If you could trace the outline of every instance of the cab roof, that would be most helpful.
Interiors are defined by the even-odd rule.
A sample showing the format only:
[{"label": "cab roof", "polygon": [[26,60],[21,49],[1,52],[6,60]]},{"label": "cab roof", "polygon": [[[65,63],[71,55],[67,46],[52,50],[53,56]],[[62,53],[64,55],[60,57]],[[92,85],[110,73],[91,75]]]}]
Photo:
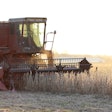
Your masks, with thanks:
[{"label": "cab roof", "polygon": [[24,18],[13,18],[9,19],[9,22],[32,22],[45,23],[47,20],[47,18],[39,17],[26,17]]}]

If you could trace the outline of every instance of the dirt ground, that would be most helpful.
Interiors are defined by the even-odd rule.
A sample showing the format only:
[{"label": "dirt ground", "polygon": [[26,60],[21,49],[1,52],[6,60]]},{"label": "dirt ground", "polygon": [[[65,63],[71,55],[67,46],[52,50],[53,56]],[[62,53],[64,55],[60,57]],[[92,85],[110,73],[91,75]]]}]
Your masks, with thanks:
[{"label": "dirt ground", "polygon": [[23,91],[19,92],[15,91],[16,92],[8,91],[0,91],[0,112],[112,112],[112,97],[107,96],[95,95],[89,95],[71,94],[67,93],[67,94],[62,93],[60,94],[53,93],[31,92],[26,91],[28,92]]}]

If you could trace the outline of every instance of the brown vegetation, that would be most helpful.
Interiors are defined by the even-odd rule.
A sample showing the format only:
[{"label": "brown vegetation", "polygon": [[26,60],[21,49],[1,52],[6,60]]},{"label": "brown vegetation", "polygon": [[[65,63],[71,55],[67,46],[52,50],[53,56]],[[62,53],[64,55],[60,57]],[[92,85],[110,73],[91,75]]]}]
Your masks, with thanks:
[{"label": "brown vegetation", "polygon": [[[47,91],[55,93],[55,92],[58,93],[62,92],[67,93],[72,93],[89,94],[99,94],[112,95],[112,63],[112,58],[108,56],[100,56],[98,57],[105,61],[98,63],[91,63],[93,64],[93,68],[90,71],[90,75],[87,75],[87,73],[82,73],[75,76],[75,74],[71,73],[59,73],[61,74],[56,73],[46,74],[48,73],[40,74],[36,74],[36,79],[35,77],[34,83],[31,77],[28,80],[27,78],[27,83],[25,89],[29,90],[42,91]],[[65,54],[64,55],[65,57]]]},{"label": "brown vegetation", "polygon": [[[52,73],[50,74],[36,74],[36,79],[35,77],[34,83],[30,74],[29,78],[25,77],[29,74],[26,74],[24,78],[27,79],[27,83],[23,83],[27,86],[24,88],[31,91],[14,91],[16,92],[8,91],[6,92],[2,91],[0,93],[0,111],[15,112],[112,112],[112,69],[111,71],[112,66],[111,62],[111,56],[110,59],[106,57],[101,58],[105,61],[98,63],[93,63],[93,67],[90,71],[90,76],[85,73],[78,74],[76,77],[73,73],[60,74],[62,75]],[[44,92],[39,92],[39,91],[43,91]],[[51,94],[54,93],[56,94]],[[76,94],[79,93],[81,94]]]}]

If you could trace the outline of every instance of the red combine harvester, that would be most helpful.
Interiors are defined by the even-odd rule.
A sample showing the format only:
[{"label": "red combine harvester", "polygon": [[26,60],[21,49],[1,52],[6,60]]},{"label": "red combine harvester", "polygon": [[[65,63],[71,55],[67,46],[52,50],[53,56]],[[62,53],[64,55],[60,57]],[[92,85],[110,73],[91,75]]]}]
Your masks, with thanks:
[{"label": "red combine harvester", "polygon": [[[35,75],[37,75],[40,73],[48,73],[48,74],[52,72],[54,73],[56,72],[60,74],[60,73],[64,73],[68,72],[68,73],[72,72],[76,74],[75,75],[78,73],[83,72],[86,70],[88,72],[91,67],[91,63],[90,63],[85,59],[87,58],[55,58],[54,60],[52,50],[54,39],[56,32],[57,31],[51,32],[53,35],[52,41],[48,41],[46,37],[46,24],[47,18],[33,18],[27,17],[29,18],[17,18],[9,19],[9,21],[4,22],[0,22],[0,66],[3,68],[4,74],[2,78],[0,78],[1,82],[5,84],[7,88],[10,88],[12,83],[14,82],[16,87],[18,88],[19,83],[22,83],[18,80],[22,80],[22,79],[26,73],[29,74],[27,73],[31,74],[33,79],[35,79]],[[51,42],[51,48],[50,50],[46,50],[46,44],[48,43]],[[43,58],[42,54],[46,55],[46,58]]]}]

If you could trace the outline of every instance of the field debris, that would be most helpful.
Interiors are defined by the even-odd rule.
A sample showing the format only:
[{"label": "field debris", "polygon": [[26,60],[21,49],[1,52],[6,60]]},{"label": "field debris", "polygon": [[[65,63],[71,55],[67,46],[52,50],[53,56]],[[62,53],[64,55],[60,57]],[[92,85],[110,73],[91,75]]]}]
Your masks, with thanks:
[{"label": "field debris", "polygon": [[6,92],[1,91],[0,94],[0,107],[1,111],[0,112],[4,109],[4,111],[2,112],[112,112],[112,98],[108,96],[94,95],[89,95],[71,94],[67,93],[67,94],[62,93],[58,94],[54,94],[47,92],[27,92],[24,91],[20,92],[11,92],[13,91],[8,92],[4,91]]}]

